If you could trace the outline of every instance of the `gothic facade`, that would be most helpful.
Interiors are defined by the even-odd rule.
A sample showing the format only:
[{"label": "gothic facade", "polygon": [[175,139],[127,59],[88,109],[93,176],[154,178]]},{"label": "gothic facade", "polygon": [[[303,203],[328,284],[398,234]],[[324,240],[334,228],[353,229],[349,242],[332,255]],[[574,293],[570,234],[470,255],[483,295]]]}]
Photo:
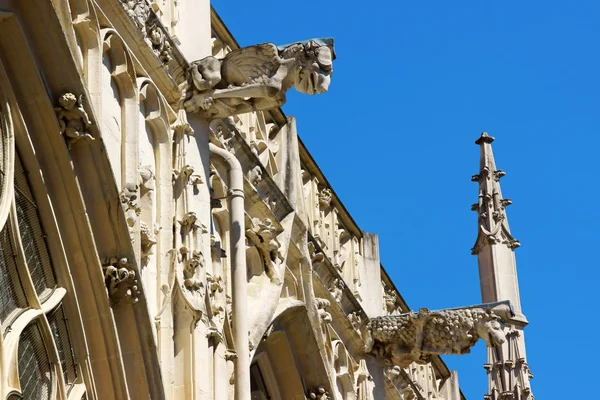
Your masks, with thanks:
[{"label": "gothic facade", "polygon": [[311,39],[284,46],[268,43],[240,48],[207,0],[0,0],[0,329],[0,399],[236,399],[358,399],[463,399],[455,371],[449,371],[439,355],[467,353],[479,338],[488,344],[489,399],[532,400],[522,328],[528,323],[520,307],[514,251],[518,244],[509,231],[499,180],[504,173],[496,169],[487,133],[477,141],[481,149],[481,172],[472,179],[479,184],[478,237],[472,252],[478,256],[484,304],[455,309],[411,311],[380,263],[377,236],[360,230],[297,135],[295,119],[282,112],[288,89],[316,95],[328,91],[336,56],[333,39]]}]

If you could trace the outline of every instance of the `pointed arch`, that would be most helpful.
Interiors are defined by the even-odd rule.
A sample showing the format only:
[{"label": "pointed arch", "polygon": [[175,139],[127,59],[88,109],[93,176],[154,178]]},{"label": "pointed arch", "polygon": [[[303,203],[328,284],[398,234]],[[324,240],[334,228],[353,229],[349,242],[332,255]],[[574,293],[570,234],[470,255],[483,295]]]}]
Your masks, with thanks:
[{"label": "pointed arch", "polygon": [[136,74],[132,57],[120,35],[113,29],[102,29],[101,34],[103,42],[103,49],[101,61],[101,82],[100,89],[102,93],[100,111],[101,128],[100,130],[113,170],[117,186],[122,189],[126,183],[137,184],[138,178],[138,160],[137,137],[139,112],[138,111],[138,89],[136,83]]}]

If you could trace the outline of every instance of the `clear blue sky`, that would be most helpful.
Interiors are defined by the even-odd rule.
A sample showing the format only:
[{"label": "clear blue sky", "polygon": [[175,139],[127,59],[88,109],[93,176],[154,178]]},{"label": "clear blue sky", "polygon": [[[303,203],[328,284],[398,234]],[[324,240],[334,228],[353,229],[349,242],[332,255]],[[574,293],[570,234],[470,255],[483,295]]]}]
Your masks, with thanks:
[{"label": "clear blue sky", "polygon": [[[476,236],[476,216],[469,208],[477,199],[477,187],[469,178],[478,171],[478,148],[473,142],[483,130],[495,137],[494,150],[498,167],[508,173],[502,181],[503,194],[514,201],[507,213],[512,232],[523,246],[516,251],[523,309],[531,324],[526,329],[528,360],[535,377],[531,384],[538,399],[578,398],[592,398],[588,386],[596,381],[594,357],[600,356],[593,331],[598,325],[595,299],[600,281],[600,261],[598,149],[600,145],[600,1],[380,1],[319,1],[213,0],[214,6],[242,46],[265,42],[282,44],[314,37],[334,36],[337,56],[329,93],[312,97],[290,92],[284,112],[297,117],[299,134],[351,214],[363,230],[379,234],[382,263],[411,307],[437,309],[481,302],[476,257],[469,255]],[[487,388],[484,345],[478,345],[470,355],[444,357],[450,368],[458,370],[461,387],[468,399],[481,399]],[[566,379],[576,383],[566,388]]]}]

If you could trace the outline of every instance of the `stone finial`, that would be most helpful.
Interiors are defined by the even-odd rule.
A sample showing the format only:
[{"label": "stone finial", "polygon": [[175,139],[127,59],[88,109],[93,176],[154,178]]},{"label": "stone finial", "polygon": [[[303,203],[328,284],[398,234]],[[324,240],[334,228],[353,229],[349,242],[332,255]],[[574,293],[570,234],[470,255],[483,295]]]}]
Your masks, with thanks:
[{"label": "stone finial", "polygon": [[212,120],[249,112],[273,109],[285,105],[287,90],[293,86],[300,92],[313,95],[326,92],[329,87],[333,61],[335,57],[333,46],[333,39],[313,39],[279,47],[271,43],[266,43],[234,50],[221,59],[210,56],[200,60],[192,62],[187,72],[188,82],[184,107],[190,113],[199,113],[205,119]]},{"label": "stone finial", "polygon": [[478,203],[472,205],[470,208],[478,213],[478,236],[475,244],[472,249],[472,254],[478,254],[485,245],[502,244],[512,249],[519,247],[520,243],[511,234],[506,217],[505,208],[513,202],[509,199],[502,198],[499,180],[507,174],[502,170],[496,169],[491,143],[495,140],[484,131],[475,143],[480,146],[480,170],[479,174],[473,175],[471,180],[478,183],[479,187]]},{"label": "stone finial", "polygon": [[462,308],[433,311],[422,309],[416,313],[412,312],[403,314],[373,318],[366,326],[366,333],[362,336],[367,337],[367,352],[372,352],[389,360],[394,364],[404,368],[413,362],[422,363],[428,362],[432,355],[447,354],[464,354],[469,352],[471,347],[481,338],[491,347],[502,344],[506,339],[504,334],[502,322],[506,322],[513,316],[512,309],[509,302],[485,304]]}]

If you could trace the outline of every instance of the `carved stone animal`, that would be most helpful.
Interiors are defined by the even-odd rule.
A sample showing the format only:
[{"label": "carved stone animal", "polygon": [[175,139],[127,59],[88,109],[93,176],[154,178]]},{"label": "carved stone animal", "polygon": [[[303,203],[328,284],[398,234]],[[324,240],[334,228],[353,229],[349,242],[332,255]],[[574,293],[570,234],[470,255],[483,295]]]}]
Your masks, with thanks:
[{"label": "carved stone animal", "polygon": [[444,354],[464,354],[469,352],[471,347],[481,338],[490,346],[497,346],[506,341],[502,323],[512,316],[512,310],[508,302],[502,302],[462,308],[433,311],[422,309],[416,313],[412,312],[404,314],[384,316],[371,319],[367,325],[367,351],[374,351],[391,360],[395,364],[405,368],[412,362],[424,363],[428,361],[431,355]]},{"label": "carved stone animal", "polygon": [[193,62],[188,70],[188,87],[184,106],[187,112],[193,113],[198,112],[206,119],[222,118],[246,112],[271,109],[281,106],[286,102],[286,91],[293,86],[300,92],[312,95],[327,92],[332,72],[332,63],[335,58],[333,47],[333,39],[313,39],[278,47],[270,42],[235,50],[229,53],[221,60],[212,56]]}]

